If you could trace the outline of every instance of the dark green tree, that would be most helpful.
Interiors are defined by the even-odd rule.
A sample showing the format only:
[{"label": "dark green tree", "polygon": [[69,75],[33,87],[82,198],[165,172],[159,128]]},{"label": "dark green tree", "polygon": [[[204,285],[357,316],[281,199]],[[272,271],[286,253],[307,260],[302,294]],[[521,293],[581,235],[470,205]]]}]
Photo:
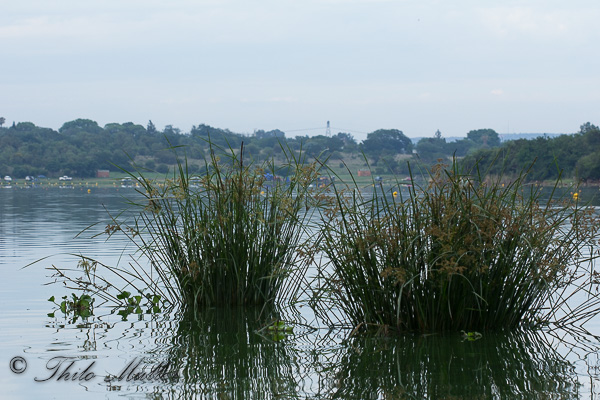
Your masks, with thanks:
[{"label": "dark green tree", "polygon": [[448,145],[446,142],[445,138],[438,137],[434,136],[433,138],[424,138],[419,141],[416,146],[416,150],[419,158],[425,162],[430,163],[435,162],[439,159],[445,159],[450,155],[448,149]]},{"label": "dark green tree", "polygon": [[377,159],[383,155],[410,154],[413,148],[412,141],[404,135],[402,131],[395,129],[381,129],[368,134],[367,139],[362,142],[362,150],[368,155]]},{"label": "dark green tree", "polygon": [[154,134],[158,131],[157,130],[155,126],[151,120],[149,120],[148,124],[146,129],[149,134]]},{"label": "dark green tree", "polygon": [[600,150],[598,148],[600,145],[600,128],[588,122],[580,126],[580,134],[584,137],[587,144],[592,147],[596,150]]},{"label": "dark green tree", "polygon": [[479,129],[477,130],[472,130],[467,134],[467,138],[471,140],[479,147],[496,147],[500,145],[500,139],[498,134],[492,129]]},{"label": "dark green tree", "polygon": [[98,134],[103,132],[103,129],[94,121],[87,119],[79,119],[64,123],[60,129],[59,128],[59,133],[66,135],[71,135],[83,132],[94,134]]}]

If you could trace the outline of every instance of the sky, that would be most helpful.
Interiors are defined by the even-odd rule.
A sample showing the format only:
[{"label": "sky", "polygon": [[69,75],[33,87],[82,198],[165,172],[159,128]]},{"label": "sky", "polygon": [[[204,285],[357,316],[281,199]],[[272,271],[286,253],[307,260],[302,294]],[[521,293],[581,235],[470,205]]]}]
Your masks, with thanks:
[{"label": "sky", "polygon": [[132,122],[145,126],[150,119],[160,129],[170,124],[186,132],[194,125],[205,124],[242,133],[280,128],[290,136],[324,134],[327,121],[331,121],[332,133],[349,132],[361,140],[376,129],[400,129],[409,137],[432,136],[438,128],[444,137],[463,136],[472,129],[491,128],[500,133],[571,133],[588,121],[600,124],[600,1],[524,0],[517,1],[445,0],[168,0],[0,0],[0,114],[9,123],[26,121],[57,130],[65,122],[80,118],[92,119],[100,124]]}]

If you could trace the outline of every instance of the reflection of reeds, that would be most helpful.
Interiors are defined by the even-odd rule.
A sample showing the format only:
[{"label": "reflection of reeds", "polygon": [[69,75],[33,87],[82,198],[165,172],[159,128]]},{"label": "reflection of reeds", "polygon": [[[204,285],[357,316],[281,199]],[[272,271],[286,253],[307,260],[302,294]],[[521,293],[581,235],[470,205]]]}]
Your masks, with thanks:
[{"label": "reflection of reeds", "polygon": [[180,379],[172,390],[173,398],[209,398],[248,399],[297,398],[298,384],[303,377],[302,366],[298,364],[299,356],[296,349],[286,346],[284,342],[270,341],[255,332],[271,320],[277,313],[273,311],[265,313],[265,309],[243,308],[236,307],[205,310],[201,313],[187,313],[180,322],[177,334],[173,336],[173,346],[161,355],[162,359],[167,356],[169,365],[180,371]]},{"label": "reflection of reeds", "polygon": [[[449,167],[438,165],[433,169],[424,186],[414,186],[396,196],[375,185],[372,196],[364,199],[354,186],[346,189],[335,188],[336,205],[323,213],[322,250],[330,261],[321,278],[327,283],[321,287],[316,305],[331,304],[344,312],[347,323],[355,327],[375,327],[403,331],[488,330],[541,325],[555,321],[555,313],[574,292],[565,289],[585,275],[589,286],[580,285],[572,290],[588,294],[593,276],[583,271],[584,249],[591,245],[598,228],[598,220],[591,210],[580,206],[578,202],[554,198],[554,190],[549,201],[542,201],[542,189],[525,184],[525,172],[509,184],[487,180],[484,173],[477,169],[461,171],[456,161]],[[574,322],[597,311],[598,302],[591,300],[569,317]]]},{"label": "reflection of reeds", "polygon": [[350,399],[378,398],[391,399],[481,399],[558,398],[562,399],[579,398],[579,385],[574,367],[546,343],[545,339],[540,333],[515,333],[487,334],[476,342],[462,341],[459,335],[426,336],[400,335],[384,339],[361,337],[351,339],[341,357],[335,361],[336,373],[331,375],[329,382],[329,398]]}]

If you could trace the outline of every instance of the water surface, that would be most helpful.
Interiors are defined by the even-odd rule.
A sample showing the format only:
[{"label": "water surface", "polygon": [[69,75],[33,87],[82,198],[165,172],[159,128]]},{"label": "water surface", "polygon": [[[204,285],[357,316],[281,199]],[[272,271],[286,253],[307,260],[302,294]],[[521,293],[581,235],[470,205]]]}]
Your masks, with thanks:
[{"label": "water surface", "polygon": [[[54,307],[46,300],[51,296],[70,295],[72,291],[59,285],[44,285],[52,280],[46,266],[77,267],[77,253],[96,258],[107,264],[126,266],[135,250],[116,236],[107,243],[104,236],[89,239],[93,232],[101,232],[110,221],[107,212],[115,213],[126,207],[122,196],[135,197],[134,189],[91,189],[76,187],[72,189],[0,189],[0,265],[3,275],[0,297],[0,380],[3,399],[48,398],[283,398],[397,399],[408,398],[486,399],[491,398],[593,398],[600,388],[600,364],[597,339],[589,335],[533,333],[486,334],[478,341],[464,340],[458,332],[441,335],[410,335],[388,338],[352,338],[347,330],[331,329],[313,318],[310,310],[209,310],[199,315],[180,314],[177,310],[155,314],[130,315],[125,321],[106,307],[97,307],[93,318],[73,322],[57,313],[55,318],[47,317]],[[293,334],[271,335],[262,328],[275,318],[287,319],[294,328]],[[14,357],[23,357],[28,368],[21,374],[11,372],[10,363]],[[592,333],[600,333],[600,325],[593,320],[587,327]],[[23,269],[26,264],[51,255],[48,259]],[[77,234],[92,224],[98,224],[76,239]],[[23,363],[14,363],[16,369],[22,368]]]}]

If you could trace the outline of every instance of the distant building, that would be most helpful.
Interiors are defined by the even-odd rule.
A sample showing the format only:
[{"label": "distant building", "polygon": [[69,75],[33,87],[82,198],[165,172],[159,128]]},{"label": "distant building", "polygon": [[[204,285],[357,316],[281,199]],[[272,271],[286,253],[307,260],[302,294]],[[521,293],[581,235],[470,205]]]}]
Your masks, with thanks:
[{"label": "distant building", "polygon": [[361,177],[359,176],[364,176],[366,177],[371,176],[371,171],[369,170],[358,170],[358,176]]},{"label": "distant building", "polygon": [[99,178],[109,178],[109,174],[111,172],[108,170],[97,170],[97,174],[96,177]]}]

